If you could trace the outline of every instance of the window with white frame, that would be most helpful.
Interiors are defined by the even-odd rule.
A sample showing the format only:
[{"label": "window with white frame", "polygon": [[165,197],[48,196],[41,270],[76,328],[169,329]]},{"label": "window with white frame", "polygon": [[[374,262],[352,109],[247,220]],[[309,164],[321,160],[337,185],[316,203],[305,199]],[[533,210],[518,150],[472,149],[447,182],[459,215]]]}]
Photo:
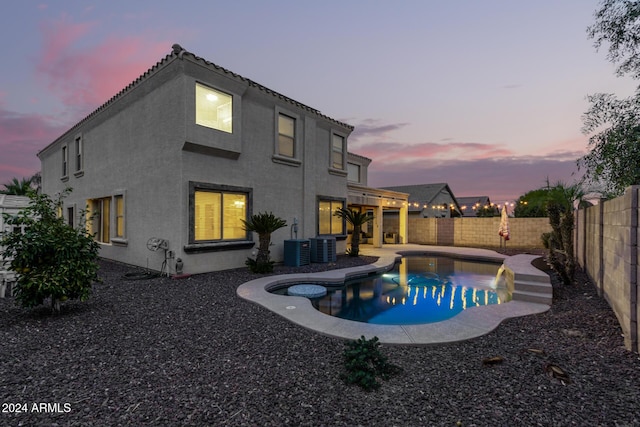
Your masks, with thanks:
[{"label": "window with white frame", "polygon": [[345,235],[344,222],[342,218],[335,215],[336,211],[341,208],[344,208],[344,200],[319,199],[318,204],[318,235]]},{"label": "window with white frame", "polygon": [[68,176],[68,165],[69,159],[68,146],[63,144],[62,149],[62,177],[64,178]]},{"label": "window with white frame", "polygon": [[202,184],[198,185],[192,184],[191,236],[190,240],[194,243],[248,240],[248,233],[245,229],[243,221],[248,219],[250,191],[245,189]]},{"label": "window with white frame", "polygon": [[345,170],[344,160],[345,138],[342,136],[336,134],[332,134],[332,161],[331,166],[335,169]]},{"label": "window with white frame", "polygon": [[348,163],[347,166],[348,175],[347,177],[348,181],[358,183],[362,182],[361,181],[361,166],[357,164],[352,163]]},{"label": "window with white frame", "polygon": [[75,138],[75,172],[77,173],[83,171],[83,141],[81,136],[79,136]]},{"label": "window with white frame", "polygon": [[294,118],[283,114],[279,114],[278,121],[278,154],[282,156],[291,157],[291,158],[295,157],[295,128],[296,122]]},{"label": "window with white frame", "polygon": [[232,110],[233,99],[232,95],[217,90],[196,82],[195,93],[196,124],[229,133],[232,133],[232,118],[233,108]]}]

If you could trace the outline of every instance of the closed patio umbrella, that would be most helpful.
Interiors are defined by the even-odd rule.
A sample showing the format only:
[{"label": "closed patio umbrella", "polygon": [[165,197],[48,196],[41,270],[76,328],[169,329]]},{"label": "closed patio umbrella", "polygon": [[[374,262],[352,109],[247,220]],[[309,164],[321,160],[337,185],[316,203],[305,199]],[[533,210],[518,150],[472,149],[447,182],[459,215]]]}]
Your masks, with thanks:
[{"label": "closed patio umbrella", "polygon": [[501,237],[501,247],[504,239],[504,245],[506,248],[506,241],[510,240],[509,221],[507,213],[506,205],[502,208],[500,224],[498,233]]}]

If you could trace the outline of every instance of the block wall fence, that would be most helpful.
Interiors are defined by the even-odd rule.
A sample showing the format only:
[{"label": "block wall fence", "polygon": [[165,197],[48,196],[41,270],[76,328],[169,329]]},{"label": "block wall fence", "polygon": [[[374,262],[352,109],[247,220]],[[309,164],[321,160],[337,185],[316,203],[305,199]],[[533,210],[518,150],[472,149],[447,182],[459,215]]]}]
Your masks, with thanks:
[{"label": "block wall fence", "polygon": [[[499,248],[502,240],[498,234],[500,223],[500,217],[482,218],[414,218],[410,217],[408,223],[408,243],[432,245],[476,247],[492,247]],[[507,243],[507,247],[520,248],[543,248],[541,234],[551,231],[548,218],[509,218],[510,239]],[[398,233],[398,218],[384,218],[384,233]]]},{"label": "block wall fence", "polygon": [[617,198],[600,202],[598,205],[576,211],[576,223],[574,235],[575,253],[578,262],[594,283],[600,295],[606,299],[616,315],[624,333],[625,345],[629,350],[640,352],[638,341],[638,316],[640,312],[638,305],[638,264],[640,260],[638,252],[638,221],[639,209],[638,202],[640,186],[632,186],[627,188],[624,195]]}]

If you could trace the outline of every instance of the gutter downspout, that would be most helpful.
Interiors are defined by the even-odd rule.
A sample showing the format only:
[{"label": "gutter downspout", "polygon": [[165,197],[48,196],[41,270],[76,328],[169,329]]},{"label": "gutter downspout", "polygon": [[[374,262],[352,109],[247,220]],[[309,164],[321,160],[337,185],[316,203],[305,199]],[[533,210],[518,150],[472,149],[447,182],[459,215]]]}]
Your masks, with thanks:
[{"label": "gutter downspout", "polygon": [[637,317],[638,307],[638,285],[637,281],[638,275],[638,220],[639,216],[638,211],[639,206],[638,194],[640,187],[633,185],[631,194],[630,243],[630,275],[629,279],[630,285],[629,293],[630,305],[630,345],[631,351],[639,352],[638,343],[638,321]]}]

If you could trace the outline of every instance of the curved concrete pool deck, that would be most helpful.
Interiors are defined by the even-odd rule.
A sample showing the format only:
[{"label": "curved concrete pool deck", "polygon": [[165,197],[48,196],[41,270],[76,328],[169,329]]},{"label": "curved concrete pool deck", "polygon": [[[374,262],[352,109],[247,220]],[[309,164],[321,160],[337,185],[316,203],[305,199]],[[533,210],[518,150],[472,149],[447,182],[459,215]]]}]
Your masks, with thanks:
[{"label": "curved concrete pool deck", "polygon": [[436,323],[413,325],[378,325],[352,321],[326,315],[313,308],[309,299],[302,297],[272,294],[267,290],[287,284],[300,283],[342,283],[346,279],[382,273],[392,268],[400,254],[447,254],[470,258],[500,261],[504,261],[508,258],[508,267],[516,276],[520,270],[529,275],[533,273],[532,269],[545,276],[531,265],[531,261],[539,256],[523,255],[507,257],[494,251],[472,248],[461,248],[429,246],[406,244],[408,245],[388,245],[382,248],[361,248],[362,255],[379,256],[378,261],[372,264],[350,268],[307,274],[290,274],[264,277],[242,284],[237,290],[237,294],[243,298],[263,306],[292,322],[309,329],[327,335],[346,339],[369,338],[377,336],[381,343],[419,345],[457,342],[485,335],[493,330],[503,321],[510,318],[542,313],[551,307],[547,304],[514,300],[504,304],[475,307],[464,311],[450,319]]}]

